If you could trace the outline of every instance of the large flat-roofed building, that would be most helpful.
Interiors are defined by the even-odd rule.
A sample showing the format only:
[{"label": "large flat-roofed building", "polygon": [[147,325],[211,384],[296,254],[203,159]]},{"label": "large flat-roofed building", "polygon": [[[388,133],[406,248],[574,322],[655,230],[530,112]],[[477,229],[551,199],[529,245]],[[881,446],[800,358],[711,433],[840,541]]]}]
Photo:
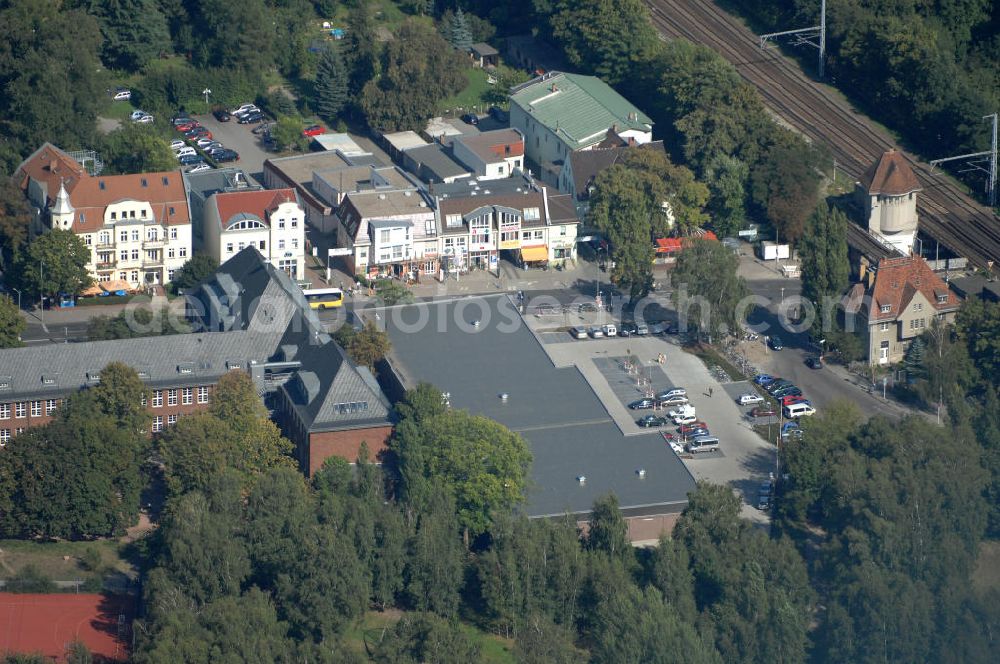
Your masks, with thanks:
[{"label": "large flat-roofed building", "polygon": [[556,368],[507,296],[500,295],[403,306],[384,310],[383,317],[393,347],[381,374],[386,392],[394,400],[421,381],[429,382],[447,394],[451,407],[492,418],[525,437],[534,458],[525,512],[535,518],[572,514],[579,521],[587,521],[593,501],[611,491],[617,496],[633,540],[651,540],[672,526],[695,486],[694,479],[658,433],[625,437],[576,367]]}]

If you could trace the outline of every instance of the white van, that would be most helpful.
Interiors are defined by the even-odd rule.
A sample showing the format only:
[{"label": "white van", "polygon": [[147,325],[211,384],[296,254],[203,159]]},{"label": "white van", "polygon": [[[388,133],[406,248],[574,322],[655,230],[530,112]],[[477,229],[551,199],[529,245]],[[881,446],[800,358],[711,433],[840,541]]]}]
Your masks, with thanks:
[{"label": "white van", "polygon": [[617,336],[617,327],[612,324],[608,324],[603,326],[603,332],[606,337],[613,337]]},{"label": "white van", "polygon": [[789,419],[793,419],[805,416],[810,416],[816,413],[816,409],[812,406],[805,403],[796,403],[784,407],[784,416]]},{"label": "white van", "polygon": [[193,147],[189,146],[184,146],[175,151],[175,157],[179,158],[187,156],[195,156],[197,153]]}]

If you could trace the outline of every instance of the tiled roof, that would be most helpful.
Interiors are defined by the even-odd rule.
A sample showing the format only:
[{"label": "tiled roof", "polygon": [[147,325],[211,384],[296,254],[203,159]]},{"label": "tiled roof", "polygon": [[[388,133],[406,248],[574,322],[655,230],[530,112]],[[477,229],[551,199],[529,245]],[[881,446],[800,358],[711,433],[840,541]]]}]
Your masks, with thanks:
[{"label": "tiled roof", "polygon": [[454,137],[453,143],[460,143],[486,163],[501,161],[507,158],[520,156],[524,155],[524,137],[518,129],[510,128]]},{"label": "tiled roof", "polygon": [[89,177],[83,178],[70,194],[70,200],[76,211],[73,228],[76,233],[96,231],[104,226],[104,210],[108,205],[127,200],[145,201],[151,204],[154,221],[164,225],[185,225],[191,223],[189,207],[181,172],[177,170],[150,173]]},{"label": "tiled roof", "polygon": [[[940,277],[934,273],[923,258],[912,256],[884,259],[877,264],[874,284],[867,291],[867,317],[870,322],[895,320],[910,303],[916,293],[920,292],[937,312],[951,311],[959,306],[959,298]],[[889,312],[882,313],[882,306],[889,306]],[[943,302],[938,302],[939,294],[945,297]]]},{"label": "tiled roof", "polygon": [[79,182],[89,176],[81,165],[60,149],[50,143],[46,142],[37,150],[19,165],[14,174],[14,179],[22,189],[27,189],[29,179],[37,181],[44,188],[48,203],[53,203],[61,181],[71,195]]},{"label": "tiled roof", "polygon": [[293,202],[298,203],[297,195],[294,189],[287,189],[228,192],[218,193],[211,198],[219,214],[220,223],[224,228],[232,218],[241,213],[249,213],[260,219],[265,225],[269,225],[269,213],[285,202]]},{"label": "tiled roof", "polygon": [[572,197],[568,194],[548,194],[548,220],[550,224],[558,224],[579,223]]},{"label": "tiled roof", "polygon": [[541,221],[546,221],[543,196],[540,192],[529,191],[521,194],[507,194],[503,195],[481,194],[476,196],[454,197],[440,200],[441,216],[452,214],[467,214],[481,207],[503,206],[519,210],[529,207],[539,207]]},{"label": "tiled roof", "polygon": [[663,141],[655,141],[641,145],[633,147],[594,148],[586,150],[575,151],[569,154],[570,166],[573,177],[575,194],[578,200],[587,200],[589,196],[589,187],[601,172],[614,165],[622,158],[626,149],[649,149],[665,152]]},{"label": "tiled roof", "polygon": [[557,72],[551,72],[513,89],[510,97],[511,103],[520,107],[531,117],[554,132],[574,150],[596,144],[605,137],[609,127],[616,126],[621,130],[651,131],[653,122],[649,117],[597,77]]},{"label": "tiled roof", "polygon": [[904,195],[922,189],[914,173],[901,153],[891,150],[882,154],[878,161],[861,177],[861,183],[869,194],[880,194],[892,196]]}]

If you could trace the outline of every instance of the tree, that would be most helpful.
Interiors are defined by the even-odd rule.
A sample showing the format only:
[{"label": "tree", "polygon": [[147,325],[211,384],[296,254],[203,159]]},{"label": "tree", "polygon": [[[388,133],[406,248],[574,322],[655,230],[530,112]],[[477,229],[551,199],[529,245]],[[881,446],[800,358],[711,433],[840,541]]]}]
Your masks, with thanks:
[{"label": "tree", "polygon": [[205,254],[196,254],[182,265],[175,273],[174,278],[172,283],[176,289],[186,290],[193,288],[214,274],[219,266],[218,261],[212,256]]},{"label": "tree", "polygon": [[67,647],[66,656],[66,664],[92,664],[93,659],[91,653],[83,641],[74,641]]},{"label": "tree", "polygon": [[197,65],[239,69],[250,71],[264,71],[273,64],[276,32],[276,22],[264,0],[249,0],[236,4],[222,0],[202,0],[198,5],[198,21],[194,24],[195,34],[202,38],[195,41],[194,58]]},{"label": "tree", "polygon": [[411,607],[421,611],[431,611],[445,617],[456,616],[459,604],[459,591],[463,575],[463,547],[459,536],[453,501],[445,490],[439,489],[427,498],[425,507],[419,511],[414,532],[409,541],[405,572],[405,595]]},{"label": "tree", "polygon": [[[739,330],[743,321],[739,319],[747,314],[746,310],[740,311],[740,303],[749,293],[744,279],[737,274],[739,258],[720,242],[705,240],[691,240],[679,256],[671,277],[675,290],[673,297],[679,313],[682,325],[686,322],[688,327],[717,337],[725,332]],[[692,308],[697,308],[698,320],[691,320]]]},{"label": "tree", "polygon": [[308,139],[302,135],[302,126],[300,121],[293,117],[289,116],[279,116],[276,123],[271,130],[271,136],[274,140],[278,150],[291,150],[304,151],[308,146]]},{"label": "tree", "polygon": [[846,237],[848,220],[845,214],[838,208],[831,209],[823,202],[808,219],[799,249],[802,262],[802,294],[806,299],[819,305],[825,318],[832,317],[835,305],[848,287],[850,264]]},{"label": "tree", "polygon": [[99,19],[103,38],[102,59],[107,68],[122,69],[134,72],[141,70],[162,52],[169,38],[168,28],[165,16],[159,9],[156,2],[149,0],[104,0],[90,3],[90,13]]},{"label": "tree", "polygon": [[358,7],[349,14],[344,57],[344,63],[350,73],[349,80],[349,92],[351,98],[357,100],[367,83],[373,79],[378,71],[380,46],[376,39],[377,35],[377,28],[374,22],[372,3],[368,0],[361,0]]},{"label": "tree", "polygon": [[334,123],[349,101],[348,93],[349,73],[340,54],[339,45],[335,42],[323,50],[318,63],[315,84],[315,106],[319,114],[330,123]]},{"label": "tree", "polygon": [[167,140],[153,131],[150,126],[132,123],[127,123],[104,137],[101,153],[108,167],[108,174],[160,172],[175,170],[177,166],[177,160],[170,148]]},{"label": "tree", "polygon": [[638,0],[558,0],[554,5],[555,11],[549,20],[553,35],[562,47],[570,63],[614,85],[623,81],[632,73],[633,68],[640,66],[656,52],[659,42],[651,24],[648,9]]},{"label": "tree", "polygon": [[92,391],[103,413],[113,418],[121,427],[137,436],[145,432],[150,424],[151,418],[144,405],[149,395],[149,391],[138,375],[135,369],[121,362],[115,361],[110,363],[101,370],[99,384]]},{"label": "tree", "polygon": [[91,284],[92,280],[86,268],[91,256],[90,251],[81,237],[69,230],[53,229],[36,238],[15,260],[11,273],[12,279],[27,293],[38,293],[50,296],[62,293],[75,295]]},{"label": "tree", "polygon": [[373,321],[368,320],[360,331],[348,326],[341,327],[337,332],[336,337],[338,343],[346,350],[352,361],[373,371],[375,367],[388,353],[392,346],[387,333],[379,328]]},{"label": "tree", "polygon": [[595,500],[591,512],[586,543],[590,550],[602,552],[613,558],[626,562],[632,558],[632,549],[628,535],[628,527],[621,514],[618,501],[614,494],[609,494]]},{"label": "tree", "polygon": [[515,646],[516,661],[520,664],[571,664],[580,661],[581,653],[573,646],[573,632],[563,626],[557,625],[546,615],[537,613],[527,617],[524,628],[519,632]]},{"label": "tree", "polygon": [[906,368],[907,375],[907,379],[913,381],[923,377],[925,370],[924,366],[926,359],[927,345],[921,337],[916,337],[911,343],[904,356],[904,364]]},{"label": "tree", "polygon": [[459,6],[450,20],[450,32],[448,40],[452,47],[462,53],[466,52],[473,42],[472,34],[465,14]]},{"label": "tree", "polygon": [[412,302],[414,299],[412,292],[402,284],[390,279],[380,279],[375,281],[374,287],[379,298],[385,306],[393,306],[399,304],[406,304]]},{"label": "tree", "polygon": [[766,213],[768,218],[775,227],[781,240],[794,243],[802,236],[806,219],[816,207],[818,201],[820,177],[817,171],[819,164],[818,153],[797,136],[785,130],[774,129],[774,135],[778,138],[764,153],[759,164],[753,170],[751,176],[751,188],[753,199]]},{"label": "tree", "polygon": [[167,486],[172,495],[181,495],[191,491],[202,490],[225,469],[228,463],[236,456],[233,451],[239,447],[234,432],[226,423],[206,412],[181,418],[173,425],[163,430],[157,438],[156,445],[164,465],[164,474]]},{"label": "tree", "polygon": [[746,186],[749,176],[749,169],[745,163],[736,157],[728,155],[719,155],[705,166],[704,179],[708,184],[711,193],[708,206],[712,217],[712,225],[718,237],[726,237],[735,236],[743,227],[746,216]]},{"label": "tree", "polygon": [[978,298],[969,298],[962,305],[956,317],[956,334],[967,345],[968,353],[982,377],[996,386],[1000,386],[1000,304],[988,302]]},{"label": "tree", "polygon": [[12,178],[4,173],[0,173],[0,264],[6,264],[6,260],[19,250],[27,238],[32,218],[31,208],[24,194]]},{"label": "tree", "polygon": [[469,662],[480,661],[480,648],[455,624],[428,613],[419,613],[414,615],[408,614],[399,620],[390,633],[386,634],[376,648],[372,658],[376,664],[419,664],[425,662],[434,662],[440,664],[465,664]]},{"label": "tree", "polygon": [[399,459],[403,497],[416,508],[427,500],[428,494],[439,489],[448,492],[456,500],[459,522],[469,535],[474,536],[487,531],[493,512],[506,512],[524,499],[531,455],[523,439],[497,422],[461,411],[450,411],[421,421],[405,420],[400,422],[392,439],[392,447]]},{"label": "tree", "polygon": [[0,348],[13,348],[22,346],[21,335],[28,325],[13,299],[7,295],[0,295]]},{"label": "tree", "polygon": [[139,308],[129,307],[114,317],[98,316],[91,318],[87,330],[87,336],[90,341],[122,339],[188,333],[192,329],[182,317],[175,314],[170,308],[165,306],[156,312],[145,307]]},{"label": "tree", "polygon": [[362,91],[359,104],[369,126],[380,131],[422,130],[427,119],[432,116],[441,100],[465,88],[466,78],[463,73],[463,59],[432,28],[421,22],[409,18],[398,30],[394,39],[385,46],[381,58],[380,75],[367,83]]}]

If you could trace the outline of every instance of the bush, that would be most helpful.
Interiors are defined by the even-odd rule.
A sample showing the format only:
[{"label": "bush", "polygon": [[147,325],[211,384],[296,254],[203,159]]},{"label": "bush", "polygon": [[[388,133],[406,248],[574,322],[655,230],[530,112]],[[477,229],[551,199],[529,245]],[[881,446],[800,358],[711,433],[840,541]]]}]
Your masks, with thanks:
[{"label": "bush", "polygon": [[87,547],[80,557],[79,562],[81,568],[87,571],[96,571],[103,565],[103,560],[99,550],[94,547]]},{"label": "bush", "polygon": [[57,585],[48,577],[43,574],[36,566],[28,564],[24,567],[11,578],[8,580],[6,591],[14,593],[35,593],[40,594],[57,592]]}]

